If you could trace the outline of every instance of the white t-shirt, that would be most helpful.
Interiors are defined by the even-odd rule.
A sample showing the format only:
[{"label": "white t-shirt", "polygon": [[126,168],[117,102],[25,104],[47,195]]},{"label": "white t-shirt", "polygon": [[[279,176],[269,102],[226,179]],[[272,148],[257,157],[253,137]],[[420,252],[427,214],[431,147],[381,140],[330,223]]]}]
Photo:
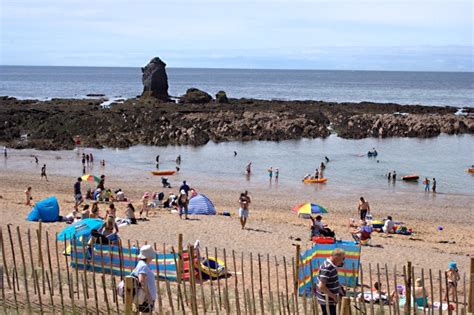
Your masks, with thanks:
[{"label": "white t-shirt", "polygon": [[385,222],[385,223],[383,227],[383,231],[386,232],[388,231],[388,233],[393,233],[394,221],[392,220],[387,219]]},{"label": "white t-shirt", "polygon": [[146,283],[152,299],[155,301],[157,296],[157,293],[155,281],[155,276],[154,274],[149,267],[143,260],[139,260],[138,264],[132,272],[132,274],[138,277],[139,274],[143,274],[147,275],[147,278]]}]

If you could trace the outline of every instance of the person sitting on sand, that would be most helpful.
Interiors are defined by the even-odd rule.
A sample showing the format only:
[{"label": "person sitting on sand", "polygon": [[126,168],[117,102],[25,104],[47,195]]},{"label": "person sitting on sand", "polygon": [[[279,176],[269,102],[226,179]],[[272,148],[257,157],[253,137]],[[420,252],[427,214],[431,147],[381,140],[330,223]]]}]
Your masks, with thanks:
[{"label": "person sitting on sand", "polygon": [[322,217],[319,215],[315,217],[310,216],[311,224],[311,238],[314,237],[322,236],[327,237],[335,237],[335,233],[330,229],[328,228],[326,224],[322,223]]},{"label": "person sitting on sand", "polygon": [[26,197],[25,205],[29,206],[33,205],[31,203],[32,197],[31,195],[32,189],[31,185],[30,187],[28,187],[25,191],[25,199]]},{"label": "person sitting on sand", "polygon": [[82,210],[81,213],[81,219],[82,219],[90,218],[90,206],[86,204],[87,205],[84,205]]},{"label": "person sitting on sand", "polygon": [[141,219],[143,212],[145,212],[145,217],[148,217],[149,207],[149,193],[147,192],[146,191],[141,199],[141,209],[139,214]]},{"label": "person sitting on sand", "polygon": [[353,238],[355,239],[356,243],[364,243],[370,239],[371,238],[371,234],[373,231],[373,227],[366,224],[368,223],[364,220],[361,220],[361,224],[360,227],[351,232]]},{"label": "person sitting on sand", "polygon": [[98,188],[94,191],[92,200],[97,201],[102,201],[102,190],[99,188]]},{"label": "person sitting on sand", "polygon": [[115,217],[111,215],[108,215],[107,218],[103,224],[98,231],[104,238],[99,238],[99,244],[101,240],[103,244],[107,244],[112,243],[118,241],[118,235],[119,230],[118,226],[115,221]]},{"label": "person sitting on sand", "polygon": [[130,220],[131,224],[137,224],[137,221],[135,215],[135,209],[132,203],[128,203],[125,211],[125,215],[128,220]]},{"label": "person sitting on sand", "polygon": [[115,206],[113,202],[110,202],[109,205],[108,210],[107,208],[106,215],[109,216],[113,216],[115,219],[116,215],[116,210]]},{"label": "person sitting on sand", "polygon": [[99,213],[99,211],[98,202],[96,201],[92,203],[92,207],[90,211],[90,218],[100,218]]},{"label": "person sitting on sand", "polygon": [[452,261],[449,264],[448,269],[445,273],[447,278],[448,286],[445,298],[447,301],[450,294],[451,296],[451,301],[456,301],[457,295],[457,288],[458,282],[460,279],[459,270],[458,270],[456,262]]},{"label": "person sitting on sand", "polygon": [[387,220],[386,218],[383,228],[382,226],[382,231],[387,234],[391,234],[394,233],[394,228],[395,224],[391,216],[387,216]]},{"label": "person sitting on sand", "polygon": [[122,189],[119,189],[115,191],[115,200],[118,201],[127,201],[127,197],[126,199],[124,192],[123,193]]},{"label": "person sitting on sand", "polygon": [[109,201],[111,202],[115,201],[115,198],[111,190],[112,189],[106,189],[103,194],[103,197],[104,201],[109,202]]}]

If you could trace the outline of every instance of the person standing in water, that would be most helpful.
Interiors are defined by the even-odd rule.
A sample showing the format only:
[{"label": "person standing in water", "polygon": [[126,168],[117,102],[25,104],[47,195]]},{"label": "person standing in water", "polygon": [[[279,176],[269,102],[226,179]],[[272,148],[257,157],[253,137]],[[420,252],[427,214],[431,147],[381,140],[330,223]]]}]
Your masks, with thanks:
[{"label": "person standing in water", "polygon": [[176,164],[179,165],[181,164],[181,155],[178,155],[176,159]]},{"label": "person standing in water", "polygon": [[8,152],[7,151],[7,147],[5,146],[3,147],[4,157],[7,158]]},{"label": "person standing in water", "polygon": [[34,157],[36,165],[37,164],[39,163],[39,160],[37,156],[35,155]]},{"label": "person standing in water", "polygon": [[236,151],[232,152],[234,153],[234,157],[238,156],[237,155],[237,152]]},{"label": "person standing in water", "polygon": [[436,193],[436,190],[437,186],[436,188],[437,183],[435,178],[433,178],[432,181],[432,192],[435,193]]},{"label": "person standing in water", "polygon": [[425,178],[423,182],[425,186],[424,189],[425,192],[429,192],[430,190],[430,180],[427,178]]},{"label": "person standing in water", "polygon": [[46,180],[47,182],[48,180],[46,172],[46,165],[45,163],[41,169],[41,181],[43,178],[43,176]]},{"label": "person standing in water", "polygon": [[395,181],[396,181],[396,171],[395,170],[393,171],[392,180]]},{"label": "person standing in water", "polygon": [[251,174],[251,170],[252,162],[249,162],[246,167],[246,174],[249,175]]},{"label": "person standing in water", "polygon": [[276,168],[275,171],[275,182],[278,182],[279,176],[279,168]]},{"label": "person standing in water", "polygon": [[273,170],[272,166],[270,166],[267,171],[268,171],[269,179],[271,182],[273,175]]},{"label": "person standing in water", "polygon": [[160,161],[160,155],[157,155],[156,158],[156,163],[159,164],[160,163],[159,159]]},{"label": "person standing in water", "polygon": [[392,174],[393,173],[389,172],[387,177],[390,182],[392,175]]}]

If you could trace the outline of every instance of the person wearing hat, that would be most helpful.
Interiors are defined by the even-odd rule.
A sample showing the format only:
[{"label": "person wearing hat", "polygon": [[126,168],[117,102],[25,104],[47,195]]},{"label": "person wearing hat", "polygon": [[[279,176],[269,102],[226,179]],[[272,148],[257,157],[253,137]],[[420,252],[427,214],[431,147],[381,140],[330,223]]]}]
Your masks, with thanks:
[{"label": "person wearing hat", "polygon": [[153,249],[151,245],[144,245],[140,248],[140,252],[138,258],[139,260],[136,266],[132,272],[132,275],[138,278],[138,281],[140,285],[140,289],[143,290],[144,296],[144,301],[137,306],[138,310],[141,314],[150,314],[153,312],[154,304],[157,296],[157,292],[155,282],[155,275],[151,270],[149,266],[156,254]]},{"label": "person wearing hat", "polygon": [[448,296],[451,292],[452,299],[451,301],[456,301],[457,289],[457,284],[460,279],[459,271],[457,265],[455,261],[451,261],[448,266],[449,269],[446,272],[446,276],[448,284],[446,295],[446,300],[448,300]]},{"label": "person wearing hat", "polygon": [[183,189],[182,189],[178,198],[179,215],[180,219],[182,219],[182,215],[184,211],[185,216],[185,220],[188,220],[188,208],[189,200],[186,191]]}]

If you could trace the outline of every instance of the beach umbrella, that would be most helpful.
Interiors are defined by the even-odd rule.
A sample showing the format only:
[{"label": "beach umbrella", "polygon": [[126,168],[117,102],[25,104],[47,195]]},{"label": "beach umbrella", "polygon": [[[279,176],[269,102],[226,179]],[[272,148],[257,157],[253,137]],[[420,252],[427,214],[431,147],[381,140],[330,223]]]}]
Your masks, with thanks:
[{"label": "beach umbrella", "polygon": [[92,181],[90,182],[95,181],[97,183],[101,182],[100,181],[99,177],[93,175],[87,174],[85,175],[84,175],[80,178],[84,181]]},{"label": "beach umbrella", "polygon": [[327,209],[317,204],[313,203],[307,203],[303,204],[300,204],[296,206],[291,211],[299,215],[324,214],[323,213],[328,213]]},{"label": "beach umbrella", "polygon": [[58,234],[57,239],[62,241],[71,239],[75,235],[76,239],[82,236],[86,237],[90,236],[92,230],[97,230],[101,227],[103,223],[103,219],[90,218],[86,218],[88,219],[83,219],[76,222],[68,226],[64,229]]}]

